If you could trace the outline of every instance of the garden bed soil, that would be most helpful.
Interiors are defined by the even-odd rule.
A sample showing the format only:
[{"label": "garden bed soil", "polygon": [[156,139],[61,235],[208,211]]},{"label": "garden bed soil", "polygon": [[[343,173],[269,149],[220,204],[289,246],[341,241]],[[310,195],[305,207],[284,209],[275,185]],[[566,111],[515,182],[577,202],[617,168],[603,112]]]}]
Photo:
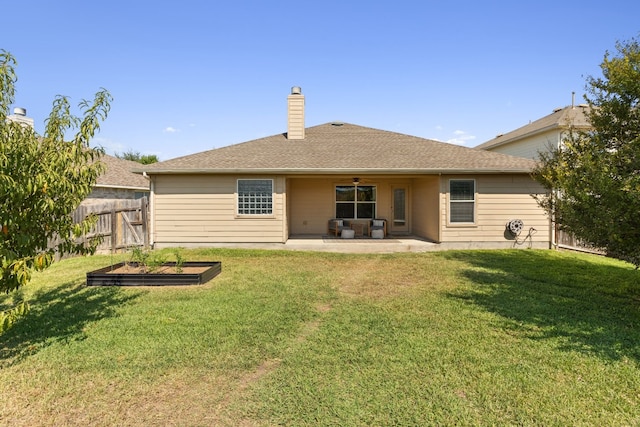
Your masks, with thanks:
[{"label": "garden bed soil", "polygon": [[218,275],[221,271],[221,262],[185,262],[181,264],[179,273],[175,262],[164,263],[153,271],[149,272],[137,263],[128,263],[122,262],[87,273],[87,286],[167,286],[204,284]]}]

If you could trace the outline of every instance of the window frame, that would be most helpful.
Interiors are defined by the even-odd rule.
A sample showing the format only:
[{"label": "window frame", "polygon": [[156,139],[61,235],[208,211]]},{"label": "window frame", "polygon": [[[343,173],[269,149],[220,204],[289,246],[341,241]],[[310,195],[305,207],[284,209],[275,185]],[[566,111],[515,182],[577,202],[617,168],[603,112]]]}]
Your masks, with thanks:
[{"label": "window frame", "polygon": [[[449,179],[448,192],[448,207],[447,223],[452,226],[475,226],[477,223],[477,183],[476,179],[470,178],[453,178]],[[452,193],[452,182],[471,182],[473,186],[472,199],[464,199],[454,200]],[[453,204],[472,204],[472,208],[471,212],[472,216],[472,221],[456,221],[452,218],[453,210],[452,208]]]},{"label": "window frame", "polygon": [[[274,201],[275,197],[274,188],[274,179],[268,178],[236,178],[236,216],[244,218],[250,217],[253,218],[270,218],[274,217]],[[243,208],[245,211],[241,211],[241,203],[253,203],[250,200],[244,201],[243,202],[242,197],[246,197],[240,190],[240,184],[242,180],[243,182],[250,181],[270,181],[271,191],[268,201],[268,212],[245,212],[251,208]],[[254,210],[263,210],[266,208],[262,207]],[[252,201],[255,203],[259,203],[256,201]]]},{"label": "window frame", "polygon": [[[336,184],[334,187],[334,210],[335,218],[340,219],[367,220],[376,218],[377,212],[378,192],[377,185],[358,185]],[[361,201],[358,200],[358,189],[363,187],[369,187],[373,188],[374,200],[370,201],[365,200]],[[353,204],[353,211],[354,215],[351,217],[342,217],[338,216],[338,204]],[[352,188],[354,192],[353,200],[338,200],[338,189],[339,187]],[[373,209],[372,218],[367,217],[365,218],[358,217],[358,204],[367,205],[372,205]]]}]

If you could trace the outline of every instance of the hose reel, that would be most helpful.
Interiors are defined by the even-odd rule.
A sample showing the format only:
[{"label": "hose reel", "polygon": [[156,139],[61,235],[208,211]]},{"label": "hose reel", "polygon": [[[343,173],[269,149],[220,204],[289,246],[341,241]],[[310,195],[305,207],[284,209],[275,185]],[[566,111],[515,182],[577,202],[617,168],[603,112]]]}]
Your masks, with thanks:
[{"label": "hose reel", "polygon": [[514,219],[509,221],[506,226],[507,229],[512,235],[517,236],[520,234],[524,226],[524,224],[522,220],[518,219]]}]

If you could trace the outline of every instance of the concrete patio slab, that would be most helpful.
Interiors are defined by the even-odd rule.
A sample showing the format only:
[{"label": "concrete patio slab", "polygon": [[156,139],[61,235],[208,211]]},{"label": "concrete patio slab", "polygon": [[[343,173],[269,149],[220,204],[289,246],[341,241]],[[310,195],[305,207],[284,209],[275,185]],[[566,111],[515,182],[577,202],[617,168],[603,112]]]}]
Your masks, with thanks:
[{"label": "concrete patio slab", "polygon": [[285,243],[220,243],[208,245],[214,247],[257,249],[265,249],[288,250],[311,251],[345,253],[384,253],[407,252],[424,252],[438,250],[440,249],[439,245],[416,237],[404,236],[392,236],[385,239],[373,239],[369,238],[357,239],[347,239],[333,238],[326,236],[313,236],[311,237],[292,237]]}]

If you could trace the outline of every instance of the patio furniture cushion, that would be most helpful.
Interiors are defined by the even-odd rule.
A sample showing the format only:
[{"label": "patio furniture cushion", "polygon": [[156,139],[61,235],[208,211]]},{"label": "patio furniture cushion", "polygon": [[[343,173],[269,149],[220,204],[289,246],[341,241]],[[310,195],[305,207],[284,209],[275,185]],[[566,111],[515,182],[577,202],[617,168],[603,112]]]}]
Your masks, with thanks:
[{"label": "patio furniture cushion", "polygon": [[371,222],[370,232],[370,236],[373,237],[373,231],[380,230],[382,231],[382,238],[386,237],[387,232],[386,227],[386,220],[384,219],[373,219]]},{"label": "patio furniture cushion", "polygon": [[344,229],[350,229],[348,222],[342,219],[330,219],[328,222],[328,234],[330,235],[332,234],[337,237]]},{"label": "patio furniture cushion", "polygon": [[355,236],[355,231],[351,229],[343,229],[341,233],[341,238],[346,239],[353,239]]},{"label": "patio furniture cushion", "polygon": [[382,239],[386,236],[384,236],[384,231],[381,229],[375,229],[371,231],[371,237],[374,239]]}]

